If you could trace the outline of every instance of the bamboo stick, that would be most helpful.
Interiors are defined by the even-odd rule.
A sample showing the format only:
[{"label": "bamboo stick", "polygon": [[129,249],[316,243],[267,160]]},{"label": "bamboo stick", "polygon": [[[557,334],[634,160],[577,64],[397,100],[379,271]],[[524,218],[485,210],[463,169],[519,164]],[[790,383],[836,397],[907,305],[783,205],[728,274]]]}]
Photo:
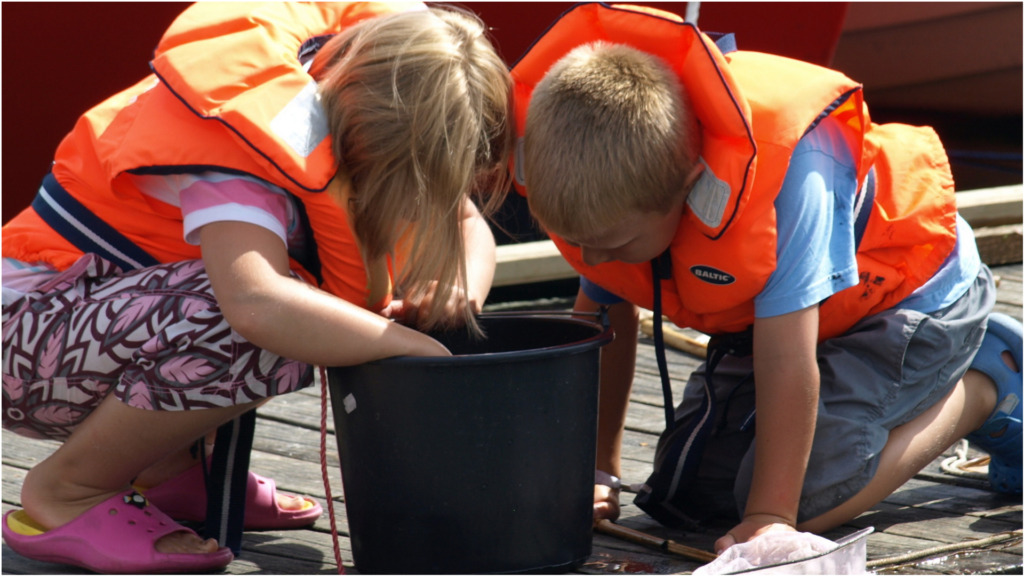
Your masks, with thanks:
[{"label": "bamboo stick", "polygon": [[[668,326],[663,323],[662,332],[665,343],[684,352],[691,354],[700,358],[706,358],[707,354],[707,341],[691,337]],[[640,329],[647,337],[653,337],[653,318],[643,318],[640,322]]]},{"label": "bamboo stick", "polygon": [[613,523],[609,520],[603,519],[594,528],[599,532],[648,547],[657,549],[704,563],[711,562],[717,558],[716,554],[704,550],[683,545],[671,540],[658,537],[633,529]]},{"label": "bamboo stick", "polygon": [[1014,540],[1020,540],[1024,531],[1019,529],[997,534],[986,538],[975,540],[967,540],[952,544],[942,545],[908,553],[885,557],[869,561],[865,564],[868,569],[874,569],[886,566],[894,566],[933,556],[946,555],[961,551],[984,549],[998,544],[1007,543]]}]

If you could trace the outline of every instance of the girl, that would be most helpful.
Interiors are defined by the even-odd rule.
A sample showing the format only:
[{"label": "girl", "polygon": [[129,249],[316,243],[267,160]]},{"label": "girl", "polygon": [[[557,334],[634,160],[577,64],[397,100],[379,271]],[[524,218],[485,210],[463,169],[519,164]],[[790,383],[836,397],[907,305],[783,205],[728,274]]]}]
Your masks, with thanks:
[{"label": "girl", "polygon": [[[494,268],[494,239],[471,197],[484,198],[484,213],[502,201],[510,142],[508,72],[474,17],[447,9],[366,4],[269,4],[199,3],[187,9],[170,27],[154,53],[151,76],[86,113],[63,142],[33,205],[3,227],[3,427],[23,435],[64,440],[60,448],[28,473],[22,486],[22,510],[5,515],[3,537],[14,550],[30,558],[68,563],[100,572],[182,572],[222,567],[232,560],[232,552],[174,523],[160,506],[180,520],[206,509],[169,496],[190,487],[198,468],[187,447],[221,425],[275,396],[312,384],[312,365],[349,365],[397,355],[448,355],[443,345],[414,328],[475,327],[474,318],[489,290]],[[284,527],[311,522],[321,513],[318,503],[276,495],[256,501],[250,487],[245,527]],[[147,502],[130,485],[146,488]]]}]

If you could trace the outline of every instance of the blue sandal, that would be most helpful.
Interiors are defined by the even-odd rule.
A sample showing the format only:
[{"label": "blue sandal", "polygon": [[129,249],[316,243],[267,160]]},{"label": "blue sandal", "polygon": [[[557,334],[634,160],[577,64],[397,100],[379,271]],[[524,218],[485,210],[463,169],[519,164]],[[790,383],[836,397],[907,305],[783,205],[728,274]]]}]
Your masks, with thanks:
[{"label": "blue sandal", "polygon": [[[980,348],[970,367],[987,375],[996,383],[998,396],[996,408],[986,422],[977,430],[966,436],[967,440],[990,453],[989,475],[990,485],[998,492],[1010,494],[1022,493],[1022,377],[1021,368],[1024,325],[1006,314],[992,313],[988,320],[988,328]],[[1003,351],[1009,351],[1018,368],[1017,372],[1011,370],[1002,359]]]}]

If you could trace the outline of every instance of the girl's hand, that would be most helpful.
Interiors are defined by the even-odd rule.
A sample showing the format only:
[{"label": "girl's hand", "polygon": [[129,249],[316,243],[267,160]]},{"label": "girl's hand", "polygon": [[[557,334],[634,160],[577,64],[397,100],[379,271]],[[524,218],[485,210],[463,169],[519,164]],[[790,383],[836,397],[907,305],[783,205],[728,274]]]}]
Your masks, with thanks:
[{"label": "girl's hand", "polygon": [[395,299],[380,312],[383,316],[397,321],[405,325],[420,327],[420,320],[427,317],[428,313],[435,307],[439,306],[443,307],[444,317],[451,319],[451,327],[459,327],[462,317],[460,313],[468,304],[471,308],[474,314],[479,314],[482,308],[482,302],[478,299],[467,295],[463,289],[454,289],[446,302],[441,303],[434,299],[436,283],[432,283],[425,296],[417,302],[406,299]]},{"label": "girl's hand", "polygon": [[438,311],[446,321],[441,323],[447,327],[458,328],[464,324],[467,310],[474,315],[479,314],[492,285],[496,264],[496,247],[494,237],[486,220],[467,196],[463,201],[461,209],[462,229],[465,251],[467,279],[464,287],[454,287],[445,302],[436,300],[437,282],[432,282],[426,286],[423,296],[414,301],[407,298],[393,301],[380,312],[382,316],[395,320],[402,324],[422,329],[425,320],[431,311]]},{"label": "girl's hand", "polygon": [[416,343],[410,349],[407,355],[412,356],[452,356],[451,352],[439,341],[425,334],[416,331],[412,331],[411,338]]},{"label": "girl's hand", "polygon": [[769,514],[753,514],[744,517],[741,523],[715,542],[715,553],[720,554],[733,545],[746,542],[764,533],[775,531],[796,531],[795,527],[785,518]]}]

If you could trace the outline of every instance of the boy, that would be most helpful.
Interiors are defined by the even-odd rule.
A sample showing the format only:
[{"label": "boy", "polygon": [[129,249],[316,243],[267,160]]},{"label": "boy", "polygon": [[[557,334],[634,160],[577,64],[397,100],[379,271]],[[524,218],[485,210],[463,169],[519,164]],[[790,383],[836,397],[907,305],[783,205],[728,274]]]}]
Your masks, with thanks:
[{"label": "boy", "polygon": [[583,5],[562,16],[513,68],[524,147],[515,168],[534,215],[582,277],[577,310],[607,306],[619,340],[604,350],[594,520],[618,517],[619,450],[635,355],[636,304],[715,336],[707,365],[692,375],[671,429],[661,438],[655,470],[636,502],[663,524],[686,523],[737,514],[736,525],[715,543],[718,552],[770,530],[826,531],[869,509],[964,435],[992,454],[990,477],[997,491],[1021,492],[1021,325],[1007,316],[991,315],[995,292],[989,271],[980,261],[969,226],[956,213],[952,179],[942,146],[931,129],[871,124],[858,84],[835,72],[779,57],[737,51],[725,55],[705,36],[670,13],[635,8]]}]

